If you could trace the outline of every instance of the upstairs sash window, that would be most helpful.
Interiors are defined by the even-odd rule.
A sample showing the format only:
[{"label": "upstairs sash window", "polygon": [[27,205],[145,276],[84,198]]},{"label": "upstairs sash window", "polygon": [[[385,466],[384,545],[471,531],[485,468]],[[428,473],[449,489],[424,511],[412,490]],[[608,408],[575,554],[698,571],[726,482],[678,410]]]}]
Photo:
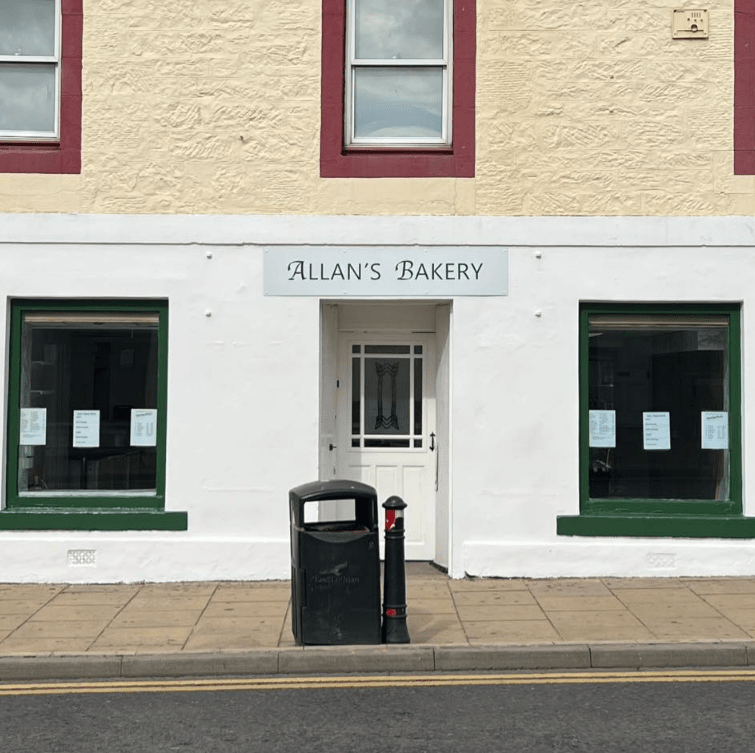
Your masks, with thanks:
[{"label": "upstairs sash window", "polygon": [[60,0],[0,0],[0,141],[17,141],[58,140],[60,135],[61,28],[61,15]]},{"label": "upstairs sash window", "polygon": [[349,0],[347,12],[345,139],[347,146],[390,146],[447,145],[451,143],[452,49],[452,0]]}]

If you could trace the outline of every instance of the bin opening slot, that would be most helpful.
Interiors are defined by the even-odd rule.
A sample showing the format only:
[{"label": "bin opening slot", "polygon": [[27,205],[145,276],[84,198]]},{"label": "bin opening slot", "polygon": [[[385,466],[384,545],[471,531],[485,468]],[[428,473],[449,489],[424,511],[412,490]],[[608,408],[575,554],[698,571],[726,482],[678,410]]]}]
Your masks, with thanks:
[{"label": "bin opening slot", "polygon": [[305,524],[316,523],[336,523],[352,521],[356,521],[356,506],[355,499],[343,498],[345,499],[337,499],[305,502],[303,506],[303,519]]},{"label": "bin opening slot", "polygon": [[374,528],[375,523],[372,519],[369,506],[364,504],[365,500],[345,497],[334,499],[310,501],[303,504],[303,523],[309,530],[330,531],[368,531]]}]

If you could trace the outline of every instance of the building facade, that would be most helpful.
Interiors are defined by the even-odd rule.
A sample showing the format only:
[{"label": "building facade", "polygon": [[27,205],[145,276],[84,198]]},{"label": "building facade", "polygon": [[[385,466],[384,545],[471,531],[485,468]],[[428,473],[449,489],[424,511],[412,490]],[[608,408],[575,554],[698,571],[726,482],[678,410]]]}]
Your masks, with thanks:
[{"label": "building facade", "polygon": [[[354,478],[406,499],[407,555],[445,567],[451,576],[739,575],[755,573],[755,416],[747,407],[755,388],[751,335],[755,325],[755,1],[717,0],[704,9],[682,10],[645,0],[631,6],[597,0],[569,8],[527,0],[311,0],[249,4],[221,0],[190,7],[66,0],[0,0],[0,189],[0,283],[5,361],[0,580],[83,582],[287,577],[290,569],[288,489],[314,479]],[[313,511],[321,519],[350,515],[348,500]]]}]

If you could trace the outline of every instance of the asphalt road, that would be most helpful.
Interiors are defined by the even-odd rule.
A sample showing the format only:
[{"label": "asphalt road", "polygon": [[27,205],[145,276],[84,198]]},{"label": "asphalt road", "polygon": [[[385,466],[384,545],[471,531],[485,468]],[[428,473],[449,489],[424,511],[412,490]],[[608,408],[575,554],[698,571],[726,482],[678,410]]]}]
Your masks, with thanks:
[{"label": "asphalt road", "polygon": [[625,678],[596,682],[584,677],[569,683],[505,681],[489,685],[474,685],[470,679],[454,679],[442,686],[409,683],[405,686],[367,687],[352,678],[347,687],[331,686],[324,677],[322,687],[311,687],[307,678],[295,678],[258,689],[242,689],[244,684],[204,686],[158,683],[125,691],[122,684],[91,685],[98,693],[61,683],[50,688],[21,695],[0,684],[0,743],[3,753],[128,753],[180,751],[188,753],[314,751],[371,753],[376,752],[535,752],[572,751],[666,753],[743,753],[755,749],[755,673],[736,681],[726,675],[702,681],[638,681]]}]

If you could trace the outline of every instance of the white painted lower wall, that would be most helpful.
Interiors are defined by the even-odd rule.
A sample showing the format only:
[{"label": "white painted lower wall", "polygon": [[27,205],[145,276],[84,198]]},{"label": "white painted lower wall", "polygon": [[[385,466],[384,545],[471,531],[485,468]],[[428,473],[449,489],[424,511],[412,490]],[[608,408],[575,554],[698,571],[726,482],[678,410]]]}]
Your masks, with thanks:
[{"label": "white painted lower wall", "polygon": [[[288,489],[318,477],[320,460],[320,299],[263,296],[263,249],[276,245],[500,245],[509,249],[509,293],[505,297],[453,297],[449,357],[449,509],[438,516],[437,549],[451,576],[741,575],[755,573],[755,541],[557,537],[556,516],[578,514],[578,310],[580,301],[742,302],[742,404],[744,514],[755,516],[755,418],[749,407],[755,388],[752,334],[755,330],[755,221],[749,218],[550,218],[101,216],[0,214],[0,295],[8,302],[15,298],[167,298],[170,322],[166,493],[167,509],[188,511],[189,528],[184,532],[0,532],[0,582],[27,581],[97,582],[260,579],[285,578],[290,574]],[[0,347],[7,361],[7,305],[1,310]]]}]

